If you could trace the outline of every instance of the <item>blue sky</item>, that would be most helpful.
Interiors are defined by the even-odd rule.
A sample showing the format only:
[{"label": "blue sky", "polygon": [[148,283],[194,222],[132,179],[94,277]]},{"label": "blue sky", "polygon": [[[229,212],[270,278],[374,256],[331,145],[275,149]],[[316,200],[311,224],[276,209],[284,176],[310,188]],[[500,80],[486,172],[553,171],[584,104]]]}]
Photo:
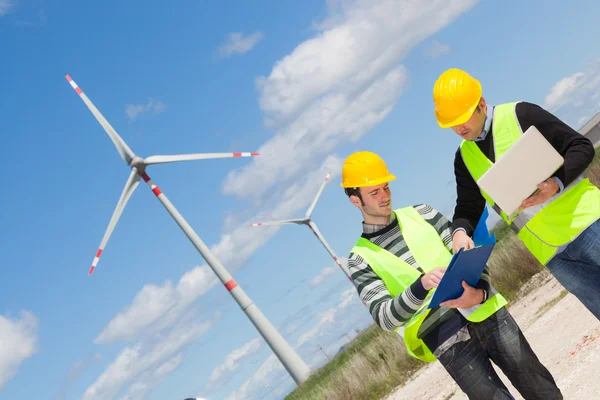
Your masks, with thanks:
[{"label": "blue sky", "polygon": [[0,394],[6,399],[174,399],[194,396],[210,399],[280,399],[295,386],[252,325],[145,184],[140,185],[129,202],[92,277],[86,274],[129,172],[104,131],[63,77],[68,72],[137,155],[259,150],[261,157],[197,161],[149,167],[149,174],[264,313],[312,369],[327,362],[318,345],[331,355],[372,320],[348,281],[306,226],[249,228],[248,223],[269,219],[302,217],[329,168],[333,174],[312,216],[337,254],[344,259],[360,233],[360,216],[339,187],[342,160],[354,150],[379,152],[398,179],[392,185],[395,207],[426,202],[451,217],[454,199],[452,160],[459,138],[449,130],[439,129],[434,118],[430,91],[438,75],[448,67],[462,67],[481,80],[488,103],[525,100],[543,105],[577,128],[600,109],[600,63],[597,48],[599,3],[589,0],[566,3],[552,0],[540,7],[531,2],[337,0],[290,2],[178,2],[176,8],[155,1],[100,2],[0,0],[0,108],[2,181],[4,188],[0,292]]}]

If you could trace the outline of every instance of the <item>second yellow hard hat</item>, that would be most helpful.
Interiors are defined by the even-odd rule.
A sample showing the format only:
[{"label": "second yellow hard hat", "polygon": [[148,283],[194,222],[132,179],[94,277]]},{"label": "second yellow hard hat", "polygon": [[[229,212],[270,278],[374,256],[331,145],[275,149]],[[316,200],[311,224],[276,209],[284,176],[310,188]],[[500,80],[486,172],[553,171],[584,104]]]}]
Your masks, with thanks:
[{"label": "second yellow hard hat", "polygon": [[365,150],[360,152],[356,152],[347,157],[342,168],[342,182],[340,186],[347,188],[351,188],[369,186],[374,186],[397,179],[394,175],[390,174],[386,165],[382,159],[376,154]]},{"label": "second yellow hard hat", "polygon": [[447,70],[439,76],[434,85],[433,92],[433,97],[435,108],[435,116],[440,127],[446,128],[462,124],[468,121],[476,108],[482,96],[482,88],[479,81],[460,69],[453,68]]}]

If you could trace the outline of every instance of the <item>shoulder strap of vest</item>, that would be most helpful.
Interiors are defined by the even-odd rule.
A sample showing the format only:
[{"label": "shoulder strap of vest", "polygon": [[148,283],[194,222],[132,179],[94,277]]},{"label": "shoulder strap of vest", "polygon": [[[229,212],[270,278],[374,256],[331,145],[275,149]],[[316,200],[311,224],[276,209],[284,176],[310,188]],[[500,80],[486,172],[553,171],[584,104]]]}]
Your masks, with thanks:
[{"label": "shoulder strap of vest", "polygon": [[519,101],[516,102],[506,103],[494,107],[494,113],[492,122],[493,126],[492,130],[493,134],[494,149],[496,161],[500,159],[506,152],[523,133],[516,115],[516,107]]},{"label": "shoulder strap of vest", "polygon": [[[518,138],[522,132],[515,113],[516,105],[521,101],[513,102],[496,105],[494,108],[492,120],[492,129],[495,160],[500,159],[503,155]],[[460,145],[460,151],[464,162],[472,177],[477,181],[493,164],[483,153],[474,141],[463,140]]]}]

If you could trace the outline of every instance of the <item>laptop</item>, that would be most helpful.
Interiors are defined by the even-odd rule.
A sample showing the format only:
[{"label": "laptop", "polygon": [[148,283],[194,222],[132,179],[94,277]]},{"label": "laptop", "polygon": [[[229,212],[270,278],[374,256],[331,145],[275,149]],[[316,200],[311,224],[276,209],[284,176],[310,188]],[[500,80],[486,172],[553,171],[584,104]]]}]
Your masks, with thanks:
[{"label": "laptop", "polygon": [[552,176],[564,163],[564,159],[534,126],[531,126],[488,170],[477,182],[478,184],[511,219],[519,213],[519,207],[525,199],[537,192],[537,185]]}]

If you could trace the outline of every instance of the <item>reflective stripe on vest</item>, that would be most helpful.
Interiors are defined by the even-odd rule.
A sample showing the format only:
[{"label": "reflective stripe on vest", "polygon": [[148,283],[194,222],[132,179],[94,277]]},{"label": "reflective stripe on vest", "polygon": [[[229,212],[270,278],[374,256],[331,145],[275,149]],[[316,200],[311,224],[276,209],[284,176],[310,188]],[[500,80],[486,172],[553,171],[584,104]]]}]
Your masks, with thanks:
[{"label": "reflective stripe on vest", "polygon": [[[559,249],[567,245],[580,235],[582,231],[600,218],[600,190],[587,179],[580,176],[570,184],[560,193],[555,195],[542,204],[527,209],[513,216],[507,216],[480,187],[480,190],[485,199],[517,235],[541,264],[545,265],[552,259]],[[494,106],[492,125],[492,130],[495,159],[499,160],[505,153],[521,136],[523,132],[519,124],[516,114],[516,105],[520,102],[514,102]],[[474,141],[462,141],[460,148],[462,159],[476,182],[493,164],[482,152]]]},{"label": "reflective stripe on vest", "polygon": [[[413,206],[394,210],[401,231],[406,244],[417,263],[425,273],[437,268],[447,266],[452,257],[450,250],[445,245],[436,229],[422,217]],[[350,252],[362,257],[382,280],[393,298],[398,296],[418,279],[421,274],[416,268],[403,261],[393,254],[366,239],[361,237]],[[395,329],[403,338],[408,352],[411,356],[427,362],[435,361],[436,357],[432,353],[418,336],[420,326],[430,312],[428,306],[435,290],[431,289],[416,314],[405,324]],[[483,321],[507,303],[502,294],[496,293],[483,304],[461,311],[468,321],[475,322]]]}]

